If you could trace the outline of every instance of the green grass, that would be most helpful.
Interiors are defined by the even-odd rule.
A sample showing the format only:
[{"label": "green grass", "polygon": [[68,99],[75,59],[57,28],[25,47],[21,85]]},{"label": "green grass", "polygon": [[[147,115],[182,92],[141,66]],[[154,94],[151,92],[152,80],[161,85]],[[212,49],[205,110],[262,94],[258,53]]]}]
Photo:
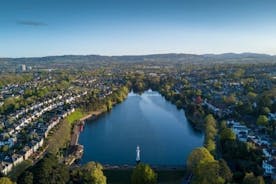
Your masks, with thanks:
[{"label": "green grass", "polygon": [[48,145],[49,143],[48,151],[51,153],[56,154],[60,151],[58,150],[65,148],[67,143],[70,141],[71,135],[71,130],[74,123],[79,120],[84,116],[83,112],[79,109],[76,109],[76,110],[59,123],[60,124],[56,127],[54,129],[48,138]]},{"label": "green grass", "polygon": [[66,121],[71,124],[75,122],[76,121],[80,120],[84,115],[82,111],[79,109],[78,109],[72,113],[68,116],[66,117]]},{"label": "green grass", "polygon": [[30,160],[26,160],[24,161],[12,169],[12,171],[7,175],[14,181],[16,181],[19,176],[28,168],[31,166],[32,166],[32,162]]},{"label": "green grass", "polygon": [[71,137],[71,130],[72,124],[70,124],[66,121],[61,121],[59,125],[56,127],[51,135],[49,135],[48,140],[49,147],[48,147],[47,151],[51,153],[56,154],[58,153],[60,149],[65,147],[67,142],[69,142]]},{"label": "green grass", "polygon": [[[158,183],[163,184],[180,184],[185,174],[185,171],[183,170],[159,170],[161,171],[156,171],[158,175]],[[131,178],[132,170],[104,170],[104,173],[107,178],[107,183],[112,184],[129,184],[131,180]]]}]

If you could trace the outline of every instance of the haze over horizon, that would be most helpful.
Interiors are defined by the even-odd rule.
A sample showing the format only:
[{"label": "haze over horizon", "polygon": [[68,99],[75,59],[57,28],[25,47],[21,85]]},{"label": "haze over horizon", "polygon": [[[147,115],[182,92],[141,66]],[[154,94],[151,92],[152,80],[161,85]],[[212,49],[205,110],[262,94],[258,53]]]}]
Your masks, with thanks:
[{"label": "haze over horizon", "polygon": [[0,58],[21,59],[19,58],[39,58],[50,57],[54,57],[73,56],[93,56],[112,57],[122,57],[135,56],[139,57],[139,56],[143,57],[142,56],[163,55],[181,55],[181,54],[185,55],[189,55],[206,56],[212,56],[212,55],[216,56],[232,54],[237,56],[240,55],[247,54],[252,56],[265,55],[269,56],[274,57],[276,56],[275,54],[263,53],[244,52],[239,53],[235,52],[230,52],[226,53],[226,52],[224,53],[205,53],[201,54],[189,53],[157,53],[139,54],[118,54],[112,55],[96,54],[90,53],[92,54],[69,54],[51,55],[34,56],[10,57],[1,57],[0,55]]},{"label": "haze over horizon", "polygon": [[234,52],[239,53],[247,52],[256,53],[276,54],[276,1],[270,0],[233,0],[229,1],[215,0],[139,0],[95,0],[91,1],[85,0],[78,1],[70,0],[49,0],[45,1],[27,0],[2,0],[0,8],[0,57],[36,57],[58,55],[88,55],[92,54],[107,55],[138,55],[166,53],[215,54]]}]

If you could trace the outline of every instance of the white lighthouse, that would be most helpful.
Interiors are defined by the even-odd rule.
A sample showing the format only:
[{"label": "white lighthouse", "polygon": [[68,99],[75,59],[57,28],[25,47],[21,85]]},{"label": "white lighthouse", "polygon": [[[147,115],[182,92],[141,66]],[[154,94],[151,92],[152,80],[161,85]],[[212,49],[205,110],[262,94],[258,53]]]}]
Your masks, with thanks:
[{"label": "white lighthouse", "polygon": [[136,152],[136,163],[139,164],[140,162],[140,150],[139,145],[137,145]]}]

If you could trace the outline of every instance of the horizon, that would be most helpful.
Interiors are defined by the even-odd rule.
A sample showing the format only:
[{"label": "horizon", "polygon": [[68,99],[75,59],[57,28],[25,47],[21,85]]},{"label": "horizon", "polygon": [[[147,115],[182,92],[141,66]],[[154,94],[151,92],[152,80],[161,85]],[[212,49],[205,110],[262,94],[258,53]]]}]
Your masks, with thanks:
[{"label": "horizon", "polygon": [[1,26],[0,33],[0,57],[38,57],[58,55],[87,55],[91,53],[113,56],[122,55],[146,55],[154,53],[186,53],[201,54],[210,53],[214,54],[229,53],[240,53],[249,52],[276,55],[276,27],[275,23],[276,15],[276,2],[271,0],[258,1],[258,0],[233,1],[203,0],[192,1],[188,0],[144,0],[140,1],[130,0],[119,0],[115,3],[111,0],[80,1],[76,2],[72,0],[44,1],[25,0],[27,1],[13,0],[11,1],[3,1],[0,10],[0,22]]},{"label": "horizon", "polygon": [[4,57],[0,56],[0,59],[15,59],[32,58],[38,58],[51,57],[55,57],[72,56],[94,56],[111,57],[119,57],[136,56],[143,56],[160,55],[167,55],[171,54],[180,55],[194,55],[198,56],[213,55],[217,56],[227,54],[232,54],[237,55],[248,54],[265,55],[273,57],[276,56],[276,54],[259,53],[251,52],[225,52],[223,53],[205,53],[201,54],[189,53],[157,53],[141,54],[137,54],[117,55],[113,55],[95,54],[72,54],[54,55],[36,56],[32,56],[14,57]]}]

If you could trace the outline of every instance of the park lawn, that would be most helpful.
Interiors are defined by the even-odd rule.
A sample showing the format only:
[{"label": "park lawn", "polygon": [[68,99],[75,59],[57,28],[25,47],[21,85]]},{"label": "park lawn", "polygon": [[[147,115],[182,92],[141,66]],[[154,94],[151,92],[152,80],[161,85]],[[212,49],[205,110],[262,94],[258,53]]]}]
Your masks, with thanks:
[{"label": "park lawn", "polygon": [[[114,184],[129,184],[131,180],[132,169],[121,169],[123,170],[118,169],[116,170],[104,170],[104,173],[107,178],[107,183]],[[158,183],[163,184],[181,184],[181,183],[183,180],[185,173],[185,171],[183,170],[158,170],[160,171],[156,171],[158,175]]]},{"label": "park lawn", "polygon": [[56,154],[58,153],[60,149],[65,148],[67,143],[70,141],[71,137],[71,130],[74,123],[79,120],[84,116],[84,114],[80,109],[76,109],[76,111],[75,111],[69,115],[56,126],[51,132],[52,133],[48,138],[48,142],[49,146],[47,150],[51,153]]},{"label": "park lawn", "polygon": [[72,124],[69,124],[66,120],[62,120],[59,124],[59,125],[56,126],[52,132],[52,134],[47,137],[48,141],[47,141],[49,146],[48,147],[47,151],[54,154],[57,154],[61,148],[65,148],[67,143],[70,141],[71,136],[71,132]]},{"label": "park lawn", "polygon": [[75,111],[65,118],[65,119],[68,123],[72,124],[76,121],[80,120],[84,115],[84,113],[79,109],[78,109]]}]

